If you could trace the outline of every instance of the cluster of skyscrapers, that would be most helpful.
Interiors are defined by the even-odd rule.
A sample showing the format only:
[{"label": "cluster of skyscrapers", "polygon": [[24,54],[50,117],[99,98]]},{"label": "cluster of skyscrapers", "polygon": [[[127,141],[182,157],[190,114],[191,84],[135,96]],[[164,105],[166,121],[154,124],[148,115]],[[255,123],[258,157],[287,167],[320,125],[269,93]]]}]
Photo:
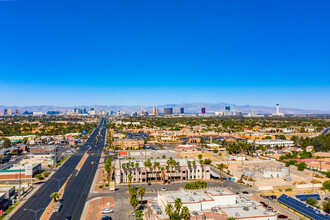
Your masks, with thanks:
[{"label": "cluster of skyscrapers", "polygon": [[20,110],[19,109],[15,109],[13,113],[13,110],[11,109],[4,109],[3,111],[3,115],[7,116],[12,115],[20,115]]}]

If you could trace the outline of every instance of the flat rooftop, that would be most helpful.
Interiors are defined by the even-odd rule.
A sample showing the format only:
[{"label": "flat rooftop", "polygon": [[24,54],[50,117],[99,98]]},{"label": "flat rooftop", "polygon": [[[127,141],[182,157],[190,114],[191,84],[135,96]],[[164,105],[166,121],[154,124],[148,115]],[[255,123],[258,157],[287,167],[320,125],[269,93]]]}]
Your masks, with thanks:
[{"label": "flat rooftop", "polygon": [[[127,163],[132,163],[130,162],[139,163],[139,167],[145,167],[144,165],[145,159],[136,159],[132,160],[122,159],[120,160],[120,164]],[[194,160],[197,166],[201,165],[200,164],[199,161],[195,161],[194,159],[186,158],[185,158],[176,159],[176,161],[180,163],[180,166],[187,166],[187,162],[190,161],[192,163]],[[158,162],[159,162],[161,166],[164,165],[166,165],[166,163],[168,159],[150,159],[151,163]]]},{"label": "flat rooftop", "polygon": [[223,189],[207,189],[189,190],[181,189],[179,190],[180,191],[162,192],[158,194],[163,195],[166,197],[167,202],[172,203],[174,203],[175,198],[181,198],[183,204],[185,203],[198,202],[209,201],[213,201],[213,199],[210,195],[210,194],[214,196],[227,195],[236,195],[231,191],[226,188],[221,188]]}]

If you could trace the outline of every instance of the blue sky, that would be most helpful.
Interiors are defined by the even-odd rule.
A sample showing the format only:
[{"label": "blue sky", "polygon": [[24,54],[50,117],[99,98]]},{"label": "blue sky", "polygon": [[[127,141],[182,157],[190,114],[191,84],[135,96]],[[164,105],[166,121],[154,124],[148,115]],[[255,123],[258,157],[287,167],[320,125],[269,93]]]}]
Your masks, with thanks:
[{"label": "blue sky", "polygon": [[276,1],[216,0],[212,1],[174,0],[127,1],[43,0],[21,0],[19,1],[0,1],[0,105],[59,105],[64,106],[98,104],[111,105],[148,105],[196,102],[227,103],[272,106],[279,102],[284,107],[330,110],[330,1],[294,1],[282,0]]}]

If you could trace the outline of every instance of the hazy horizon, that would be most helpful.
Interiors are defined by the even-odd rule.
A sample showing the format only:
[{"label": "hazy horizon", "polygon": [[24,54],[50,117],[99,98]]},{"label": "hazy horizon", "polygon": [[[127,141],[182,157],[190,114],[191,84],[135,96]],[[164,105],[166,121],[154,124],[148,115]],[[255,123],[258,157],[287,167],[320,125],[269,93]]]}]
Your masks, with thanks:
[{"label": "hazy horizon", "polygon": [[66,106],[89,105],[146,105],[150,106],[158,104],[203,102],[210,103],[233,103],[239,105],[256,105],[272,107],[277,103],[286,108],[330,110],[330,29],[328,28],[330,19],[330,1],[311,2],[307,1],[242,1],[150,1],[152,0],[118,2],[104,1],[93,2],[84,0],[77,2],[59,0],[59,1],[24,0],[22,1],[0,1],[0,19],[7,22],[1,23],[0,48],[0,105],[17,105],[24,106],[47,105]]}]

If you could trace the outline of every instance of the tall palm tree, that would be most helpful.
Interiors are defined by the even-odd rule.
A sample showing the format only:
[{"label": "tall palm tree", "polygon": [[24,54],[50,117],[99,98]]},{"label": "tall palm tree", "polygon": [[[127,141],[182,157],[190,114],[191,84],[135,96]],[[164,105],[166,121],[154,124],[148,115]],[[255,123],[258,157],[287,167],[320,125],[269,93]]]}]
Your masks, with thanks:
[{"label": "tall palm tree", "polygon": [[181,218],[185,219],[183,220],[188,220],[190,217],[190,212],[187,206],[184,206],[181,211]]},{"label": "tall palm tree", "polygon": [[131,184],[132,176],[130,172],[128,176],[129,184]]},{"label": "tall palm tree", "polygon": [[[168,164],[166,167],[166,172],[167,174],[165,175],[168,175],[170,168],[170,166]],[[169,177],[168,178],[169,180]]]},{"label": "tall palm tree", "polygon": [[140,195],[141,199],[141,206],[142,204],[142,200],[144,195],[146,191],[144,187],[143,186],[140,186],[139,190],[138,188],[138,194]]},{"label": "tall palm tree", "polygon": [[161,167],[161,179],[163,182],[164,184],[164,180],[165,174],[164,175],[165,168],[164,167]]},{"label": "tall palm tree", "polygon": [[166,208],[165,206],[165,211],[166,215],[168,215],[171,220],[171,216],[173,212],[173,208],[172,204],[167,204]]},{"label": "tall palm tree", "polygon": [[203,179],[204,172],[203,161],[204,160],[200,160],[201,170],[202,171],[201,174],[201,179]]},{"label": "tall palm tree", "polygon": [[182,206],[182,202],[181,198],[176,198],[174,202],[174,206],[177,212],[180,212],[180,210]]},{"label": "tall palm tree", "polygon": [[137,196],[131,196],[130,199],[130,203],[134,210],[135,213],[136,206],[137,206],[139,202],[137,198],[135,197]]}]

